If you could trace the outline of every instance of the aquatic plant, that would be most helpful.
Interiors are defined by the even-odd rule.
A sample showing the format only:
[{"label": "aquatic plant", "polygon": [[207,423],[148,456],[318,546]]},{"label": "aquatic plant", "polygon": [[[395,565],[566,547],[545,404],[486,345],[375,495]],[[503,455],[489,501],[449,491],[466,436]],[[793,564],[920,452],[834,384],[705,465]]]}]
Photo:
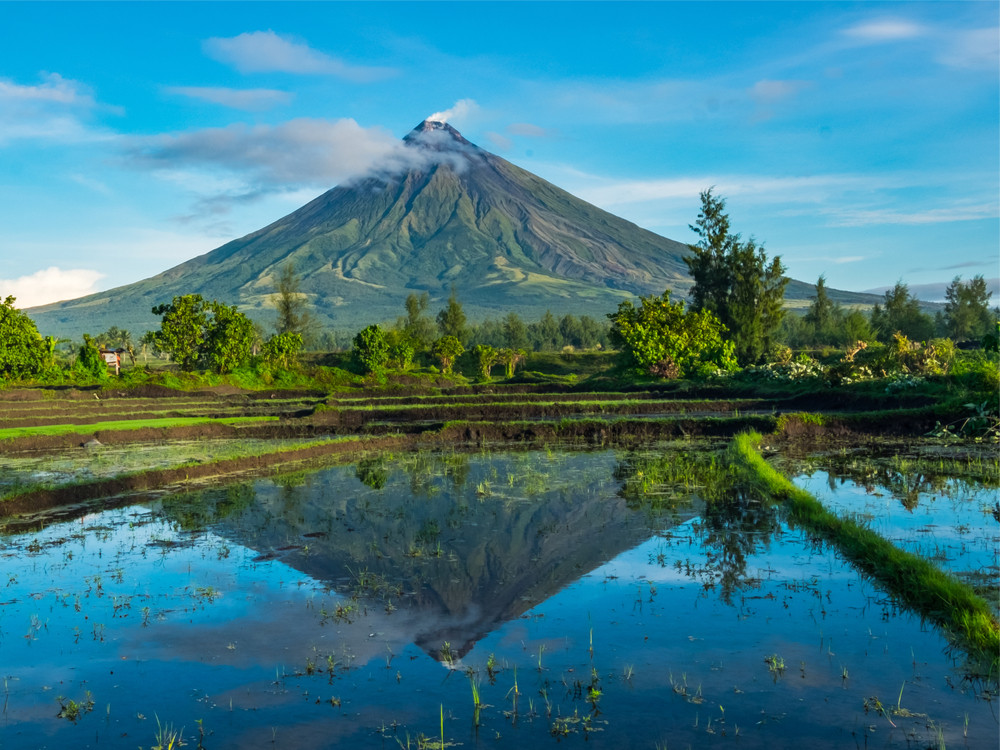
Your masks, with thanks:
[{"label": "aquatic plant", "polygon": [[898,548],[875,532],[850,519],[843,519],[828,510],[811,494],[797,487],[764,460],[757,449],[762,439],[758,433],[745,433],[735,438],[728,452],[728,459],[737,470],[744,485],[762,496],[784,501],[789,511],[791,520],[835,544],[843,554],[863,571],[902,599],[905,603],[943,627],[959,641],[973,658],[984,663],[987,674],[996,679],[1000,665],[1000,624],[987,603],[967,585],[923,558]]}]

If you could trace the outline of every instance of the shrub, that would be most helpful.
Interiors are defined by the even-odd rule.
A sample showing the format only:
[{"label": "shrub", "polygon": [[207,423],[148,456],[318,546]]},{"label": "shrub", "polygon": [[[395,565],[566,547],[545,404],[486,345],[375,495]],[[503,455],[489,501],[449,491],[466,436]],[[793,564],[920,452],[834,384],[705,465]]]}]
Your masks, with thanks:
[{"label": "shrub", "polygon": [[723,339],[727,329],[710,310],[695,312],[685,311],[683,302],[671,303],[669,290],[659,297],[654,296],[642,297],[638,309],[629,301],[621,302],[616,313],[607,315],[612,322],[611,339],[620,348],[626,366],[641,373],[665,377],[676,374],[686,377],[702,377],[721,372],[732,372],[738,369],[732,343]]},{"label": "shrub", "polygon": [[440,361],[442,373],[447,374],[451,373],[455,360],[464,353],[465,349],[457,337],[446,335],[435,341],[432,347],[432,354]]},{"label": "shrub", "polygon": [[384,331],[376,324],[372,324],[361,331],[354,337],[352,353],[354,359],[361,367],[365,373],[376,373],[381,371],[387,363],[389,358],[389,350]]},{"label": "shrub", "polygon": [[269,365],[286,369],[293,367],[296,363],[297,357],[303,346],[303,340],[301,334],[289,331],[271,336],[263,345],[261,355],[264,362]]}]

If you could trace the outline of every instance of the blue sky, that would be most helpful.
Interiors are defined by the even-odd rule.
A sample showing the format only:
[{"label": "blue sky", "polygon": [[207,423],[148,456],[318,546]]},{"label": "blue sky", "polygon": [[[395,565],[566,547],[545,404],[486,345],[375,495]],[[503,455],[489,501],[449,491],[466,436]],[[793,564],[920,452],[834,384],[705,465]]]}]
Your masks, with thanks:
[{"label": "blue sky", "polygon": [[0,3],[0,295],[15,294],[21,307],[69,298],[145,278],[261,227],[391,154],[397,140],[429,115],[444,116],[471,141],[618,215],[678,241],[692,241],[700,191],[712,186],[726,199],[733,227],[782,257],[791,276],[811,282],[824,273],[831,287],[862,291],[905,281],[916,291],[979,274],[995,279],[1000,261],[1000,6],[995,2],[563,3]]}]

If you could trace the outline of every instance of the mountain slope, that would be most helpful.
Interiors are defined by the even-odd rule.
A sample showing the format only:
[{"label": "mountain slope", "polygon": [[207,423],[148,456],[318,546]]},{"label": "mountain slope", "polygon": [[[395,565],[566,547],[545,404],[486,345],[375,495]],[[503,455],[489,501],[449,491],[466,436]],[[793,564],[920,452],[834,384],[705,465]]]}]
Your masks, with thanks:
[{"label": "mountain slope", "polygon": [[[347,329],[398,317],[409,292],[427,292],[434,301],[444,300],[453,284],[471,319],[514,311],[530,319],[545,312],[603,315],[628,296],[672,290],[683,296],[691,285],[683,259],[688,246],[660,236],[595,207],[544,180],[472,144],[446,124],[426,120],[406,137],[394,169],[338,186],[275,223],[145,280],[90,296],[29,310],[42,331],[77,336],[85,330],[94,333],[115,325],[141,332],[159,323],[149,309],[177,295],[193,293],[239,305],[242,310],[265,323],[272,318],[277,273],[288,262],[294,263],[315,315],[323,325]],[[811,286],[792,287],[789,296],[804,295]]]}]

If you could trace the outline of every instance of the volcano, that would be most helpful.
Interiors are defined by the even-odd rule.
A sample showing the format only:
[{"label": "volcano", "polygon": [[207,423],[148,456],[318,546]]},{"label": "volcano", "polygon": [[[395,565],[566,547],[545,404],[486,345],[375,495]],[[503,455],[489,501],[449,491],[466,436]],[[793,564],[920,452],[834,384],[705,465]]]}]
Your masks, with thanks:
[{"label": "volcano", "polygon": [[[407,294],[427,292],[433,302],[443,301],[453,286],[470,319],[516,313],[529,320],[546,311],[602,316],[633,295],[660,294],[667,288],[684,297],[691,285],[683,259],[689,248],[602,210],[470,142],[449,124],[428,120],[414,128],[383,168],[334,188],[276,222],[150,278],[101,293],[29,310],[42,332],[74,336],[102,331],[114,325],[137,333],[158,327],[150,308],[179,295],[195,293],[234,305],[267,326],[273,319],[277,277],[284,264],[293,263],[315,318],[323,325],[347,331],[402,315]],[[812,286],[792,283],[787,296],[805,296]]]}]

